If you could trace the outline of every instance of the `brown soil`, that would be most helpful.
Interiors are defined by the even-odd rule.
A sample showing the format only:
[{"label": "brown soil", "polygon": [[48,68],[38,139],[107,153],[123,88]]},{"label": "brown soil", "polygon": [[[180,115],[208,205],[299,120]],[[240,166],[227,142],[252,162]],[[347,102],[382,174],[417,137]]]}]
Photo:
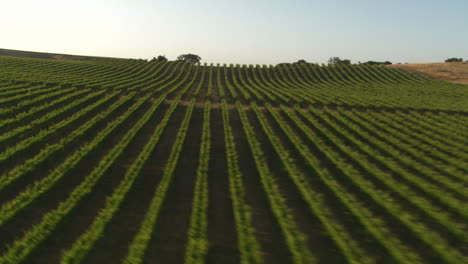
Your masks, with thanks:
[{"label": "brown soil", "polygon": [[405,70],[435,79],[448,81],[456,83],[468,84],[468,62],[452,62],[450,63],[423,63],[401,64],[390,65],[387,67],[393,68],[397,68]]}]

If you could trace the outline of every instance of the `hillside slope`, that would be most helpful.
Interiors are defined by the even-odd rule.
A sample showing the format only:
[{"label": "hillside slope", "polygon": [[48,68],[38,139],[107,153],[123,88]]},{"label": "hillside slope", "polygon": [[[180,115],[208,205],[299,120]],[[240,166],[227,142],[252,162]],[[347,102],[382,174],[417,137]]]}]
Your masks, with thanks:
[{"label": "hillside slope", "polygon": [[456,83],[468,84],[468,62],[453,62],[449,63],[423,63],[401,64],[390,65],[387,67],[393,68],[397,68],[405,70],[419,74],[435,79],[448,81]]},{"label": "hillside slope", "polygon": [[63,54],[53,53],[37,52],[17,50],[5,49],[0,49],[0,56],[8,56],[26,58],[44,59],[53,60],[79,61],[96,60],[109,59],[111,58],[103,57],[89,56],[77,55]]},{"label": "hillside slope", "polygon": [[196,65],[178,62],[111,59],[95,61],[62,61],[0,56],[0,264],[142,263],[187,264],[218,263],[313,264],[318,263],[401,264],[468,264],[468,131],[468,86],[435,80],[396,69],[361,65],[340,66],[292,65],[271,66],[249,65]]}]

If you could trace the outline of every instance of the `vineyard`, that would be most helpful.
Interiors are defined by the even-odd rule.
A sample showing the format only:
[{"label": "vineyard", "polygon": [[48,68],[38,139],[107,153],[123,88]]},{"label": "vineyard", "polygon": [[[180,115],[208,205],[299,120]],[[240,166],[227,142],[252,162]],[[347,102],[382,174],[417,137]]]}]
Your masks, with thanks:
[{"label": "vineyard", "polygon": [[263,263],[267,264],[312,263],[468,263],[468,85],[449,83],[382,66],[350,65],[282,64],[277,66],[206,64],[104,58],[99,60],[63,61],[0,56],[0,264],[29,263],[165,263]]}]

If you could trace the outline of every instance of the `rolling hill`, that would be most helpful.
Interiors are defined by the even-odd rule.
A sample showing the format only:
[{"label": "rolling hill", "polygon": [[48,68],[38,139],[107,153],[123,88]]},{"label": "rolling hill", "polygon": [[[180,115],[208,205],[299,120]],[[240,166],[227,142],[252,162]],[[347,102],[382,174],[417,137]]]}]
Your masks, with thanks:
[{"label": "rolling hill", "polygon": [[106,57],[86,56],[54,53],[38,52],[18,50],[4,49],[0,49],[0,56],[18,57],[23,58],[30,58],[41,59],[54,60],[77,61],[87,61],[92,60],[92,61],[109,59]]},{"label": "rolling hill", "polygon": [[422,63],[402,64],[390,65],[389,67],[393,68],[397,68],[409,71],[435,79],[448,81],[456,83],[468,84],[468,62],[451,62],[449,63]]},{"label": "rolling hill", "polygon": [[195,64],[108,58],[99,60],[49,60],[0,56],[0,263],[341,263],[468,263],[468,85],[436,80],[402,70],[380,66],[350,65],[321,66],[312,64],[283,64],[278,66]]}]

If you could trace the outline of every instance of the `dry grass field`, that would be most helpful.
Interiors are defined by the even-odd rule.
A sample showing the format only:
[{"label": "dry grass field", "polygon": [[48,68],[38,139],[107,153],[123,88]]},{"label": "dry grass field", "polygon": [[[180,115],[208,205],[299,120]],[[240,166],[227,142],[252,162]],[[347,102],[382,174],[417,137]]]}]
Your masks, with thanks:
[{"label": "dry grass field", "polygon": [[398,64],[388,66],[394,68],[398,68],[406,70],[436,79],[450,81],[450,82],[468,84],[468,62],[453,62],[449,63],[422,63],[402,64]]}]

